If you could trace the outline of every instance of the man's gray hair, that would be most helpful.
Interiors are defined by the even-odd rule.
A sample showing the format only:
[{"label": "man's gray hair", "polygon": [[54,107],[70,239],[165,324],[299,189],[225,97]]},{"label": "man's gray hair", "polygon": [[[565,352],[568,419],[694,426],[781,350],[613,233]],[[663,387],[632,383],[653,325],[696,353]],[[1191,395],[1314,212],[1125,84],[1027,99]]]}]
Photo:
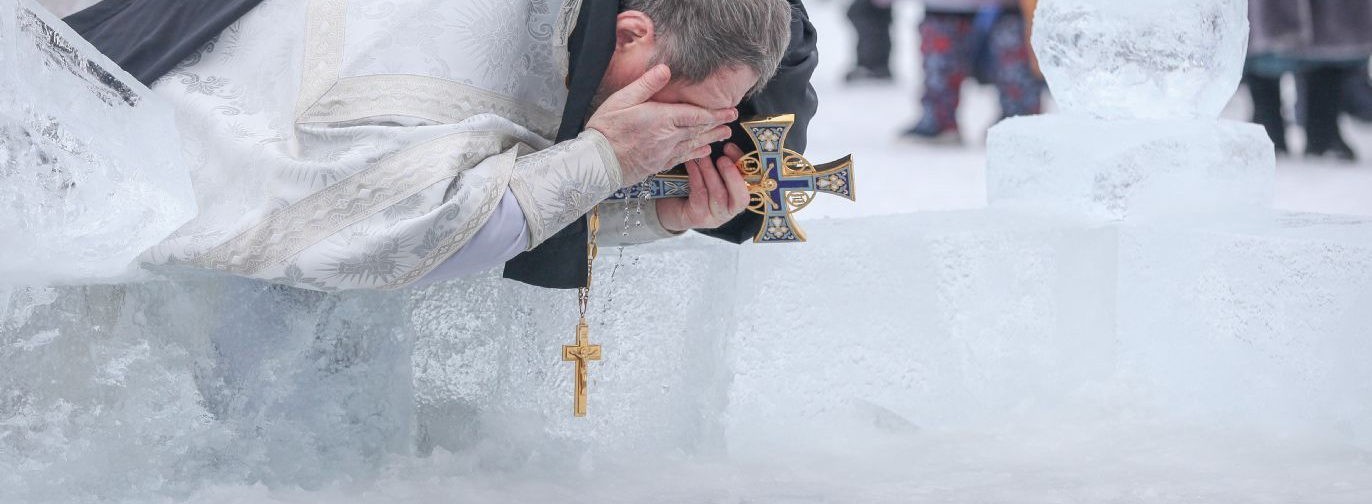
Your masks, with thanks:
[{"label": "man's gray hair", "polygon": [[673,78],[693,82],[701,82],[718,70],[732,66],[741,66],[751,69],[760,76],[751,93],[760,90],[773,76],[788,46],[790,38],[791,9],[787,0],[623,0],[622,9],[643,12],[654,22],[659,48],[655,63],[666,64],[672,70]]}]

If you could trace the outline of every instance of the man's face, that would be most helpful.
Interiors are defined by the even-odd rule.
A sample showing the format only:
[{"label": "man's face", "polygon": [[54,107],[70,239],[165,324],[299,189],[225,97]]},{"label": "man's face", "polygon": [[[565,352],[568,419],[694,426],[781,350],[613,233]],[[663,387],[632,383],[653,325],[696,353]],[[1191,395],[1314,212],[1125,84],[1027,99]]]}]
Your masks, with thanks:
[{"label": "man's face", "polygon": [[[637,11],[629,11],[620,14],[618,19],[616,48],[595,100],[597,106],[611,95],[637,80],[649,70],[657,51],[657,38],[651,19]],[[674,80],[650,99],[655,102],[688,104],[711,110],[735,107],[740,103],[759,78],[757,73],[743,66],[721,68],[701,82],[692,83]]]}]

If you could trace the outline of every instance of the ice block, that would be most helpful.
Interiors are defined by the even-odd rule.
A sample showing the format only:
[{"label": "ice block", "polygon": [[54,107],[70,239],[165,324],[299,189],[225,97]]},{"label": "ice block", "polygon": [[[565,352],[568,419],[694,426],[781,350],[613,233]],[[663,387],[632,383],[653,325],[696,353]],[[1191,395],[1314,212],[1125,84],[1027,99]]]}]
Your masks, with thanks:
[{"label": "ice block", "polygon": [[0,62],[6,69],[0,79],[0,210],[0,282],[12,284],[88,280],[117,277],[126,272],[139,254],[170,234],[195,215],[196,207],[189,174],[183,160],[173,108],[109,60],[50,13],[28,0],[0,0]]}]

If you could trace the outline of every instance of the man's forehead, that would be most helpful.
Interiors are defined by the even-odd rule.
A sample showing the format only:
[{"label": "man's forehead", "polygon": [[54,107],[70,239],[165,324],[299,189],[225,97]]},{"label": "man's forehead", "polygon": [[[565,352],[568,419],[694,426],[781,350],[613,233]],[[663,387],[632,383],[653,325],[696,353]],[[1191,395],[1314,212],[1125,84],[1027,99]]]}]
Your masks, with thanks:
[{"label": "man's forehead", "polygon": [[679,81],[673,82],[659,94],[661,101],[671,101],[690,104],[705,108],[716,109],[735,107],[739,104],[756,82],[757,74],[749,68],[735,66],[721,69],[702,81],[694,83]]}]

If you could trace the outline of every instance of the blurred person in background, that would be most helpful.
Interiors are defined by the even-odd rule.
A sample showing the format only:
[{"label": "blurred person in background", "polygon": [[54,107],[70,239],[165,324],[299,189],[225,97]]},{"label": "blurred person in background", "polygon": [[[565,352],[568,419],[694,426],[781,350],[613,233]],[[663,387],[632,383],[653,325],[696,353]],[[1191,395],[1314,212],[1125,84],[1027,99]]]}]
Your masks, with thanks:
[{"label": "blurred person in background", "polygon": [[1035,66],[1029,43],[1029,25],[1018,0],[925,0],[926,14],[919,27],[924,82],[921,101],[922,118],[902,133],[902,138],[912,141],[939,144],[960,144],[962,140],[957,118],[962,83],[969,77],[996,86],[999,94],[1002,118],[1041,113],[1044,83]]},{"label": "blurred person in background", "polygon": [[844,80],[848,83],[872,82],[881,83],[889,83],[893,79],[890,64],[892,45],[891,29],[893,21],[893,0],[853,0],[847,12],[847,16],[856,31],[856,66],[846,74]]},{"label": "blurred person in background", "polygon": [[1300,114],[1307,138],[1305,156],[1313,158],[1330,158],[1350,162],[1356,160],[1356,154],[1343,137],[1339,123],[1341,113],[1348,109],[1346,87],[1355,74],[1364,68],[1372,51],[1372,0],[1250,0],[1251,39],[1246,78],[1254,104],[1253,121],[1265,127],[1279,153],[1287,153],[1286,121],[1282,113],[1280,77],[1293,72],[1302,82],[1300,98],[1305,112]]},{"label": "blurred person in background", "polygon": [[1345,111],[1354,118],[1364,122],[1372,122],[1372,74],[1370,74],[1368,62],[1364,62],[1361,67],[1350,73],[1349,79],[1345,82],[1344,97]]}]

